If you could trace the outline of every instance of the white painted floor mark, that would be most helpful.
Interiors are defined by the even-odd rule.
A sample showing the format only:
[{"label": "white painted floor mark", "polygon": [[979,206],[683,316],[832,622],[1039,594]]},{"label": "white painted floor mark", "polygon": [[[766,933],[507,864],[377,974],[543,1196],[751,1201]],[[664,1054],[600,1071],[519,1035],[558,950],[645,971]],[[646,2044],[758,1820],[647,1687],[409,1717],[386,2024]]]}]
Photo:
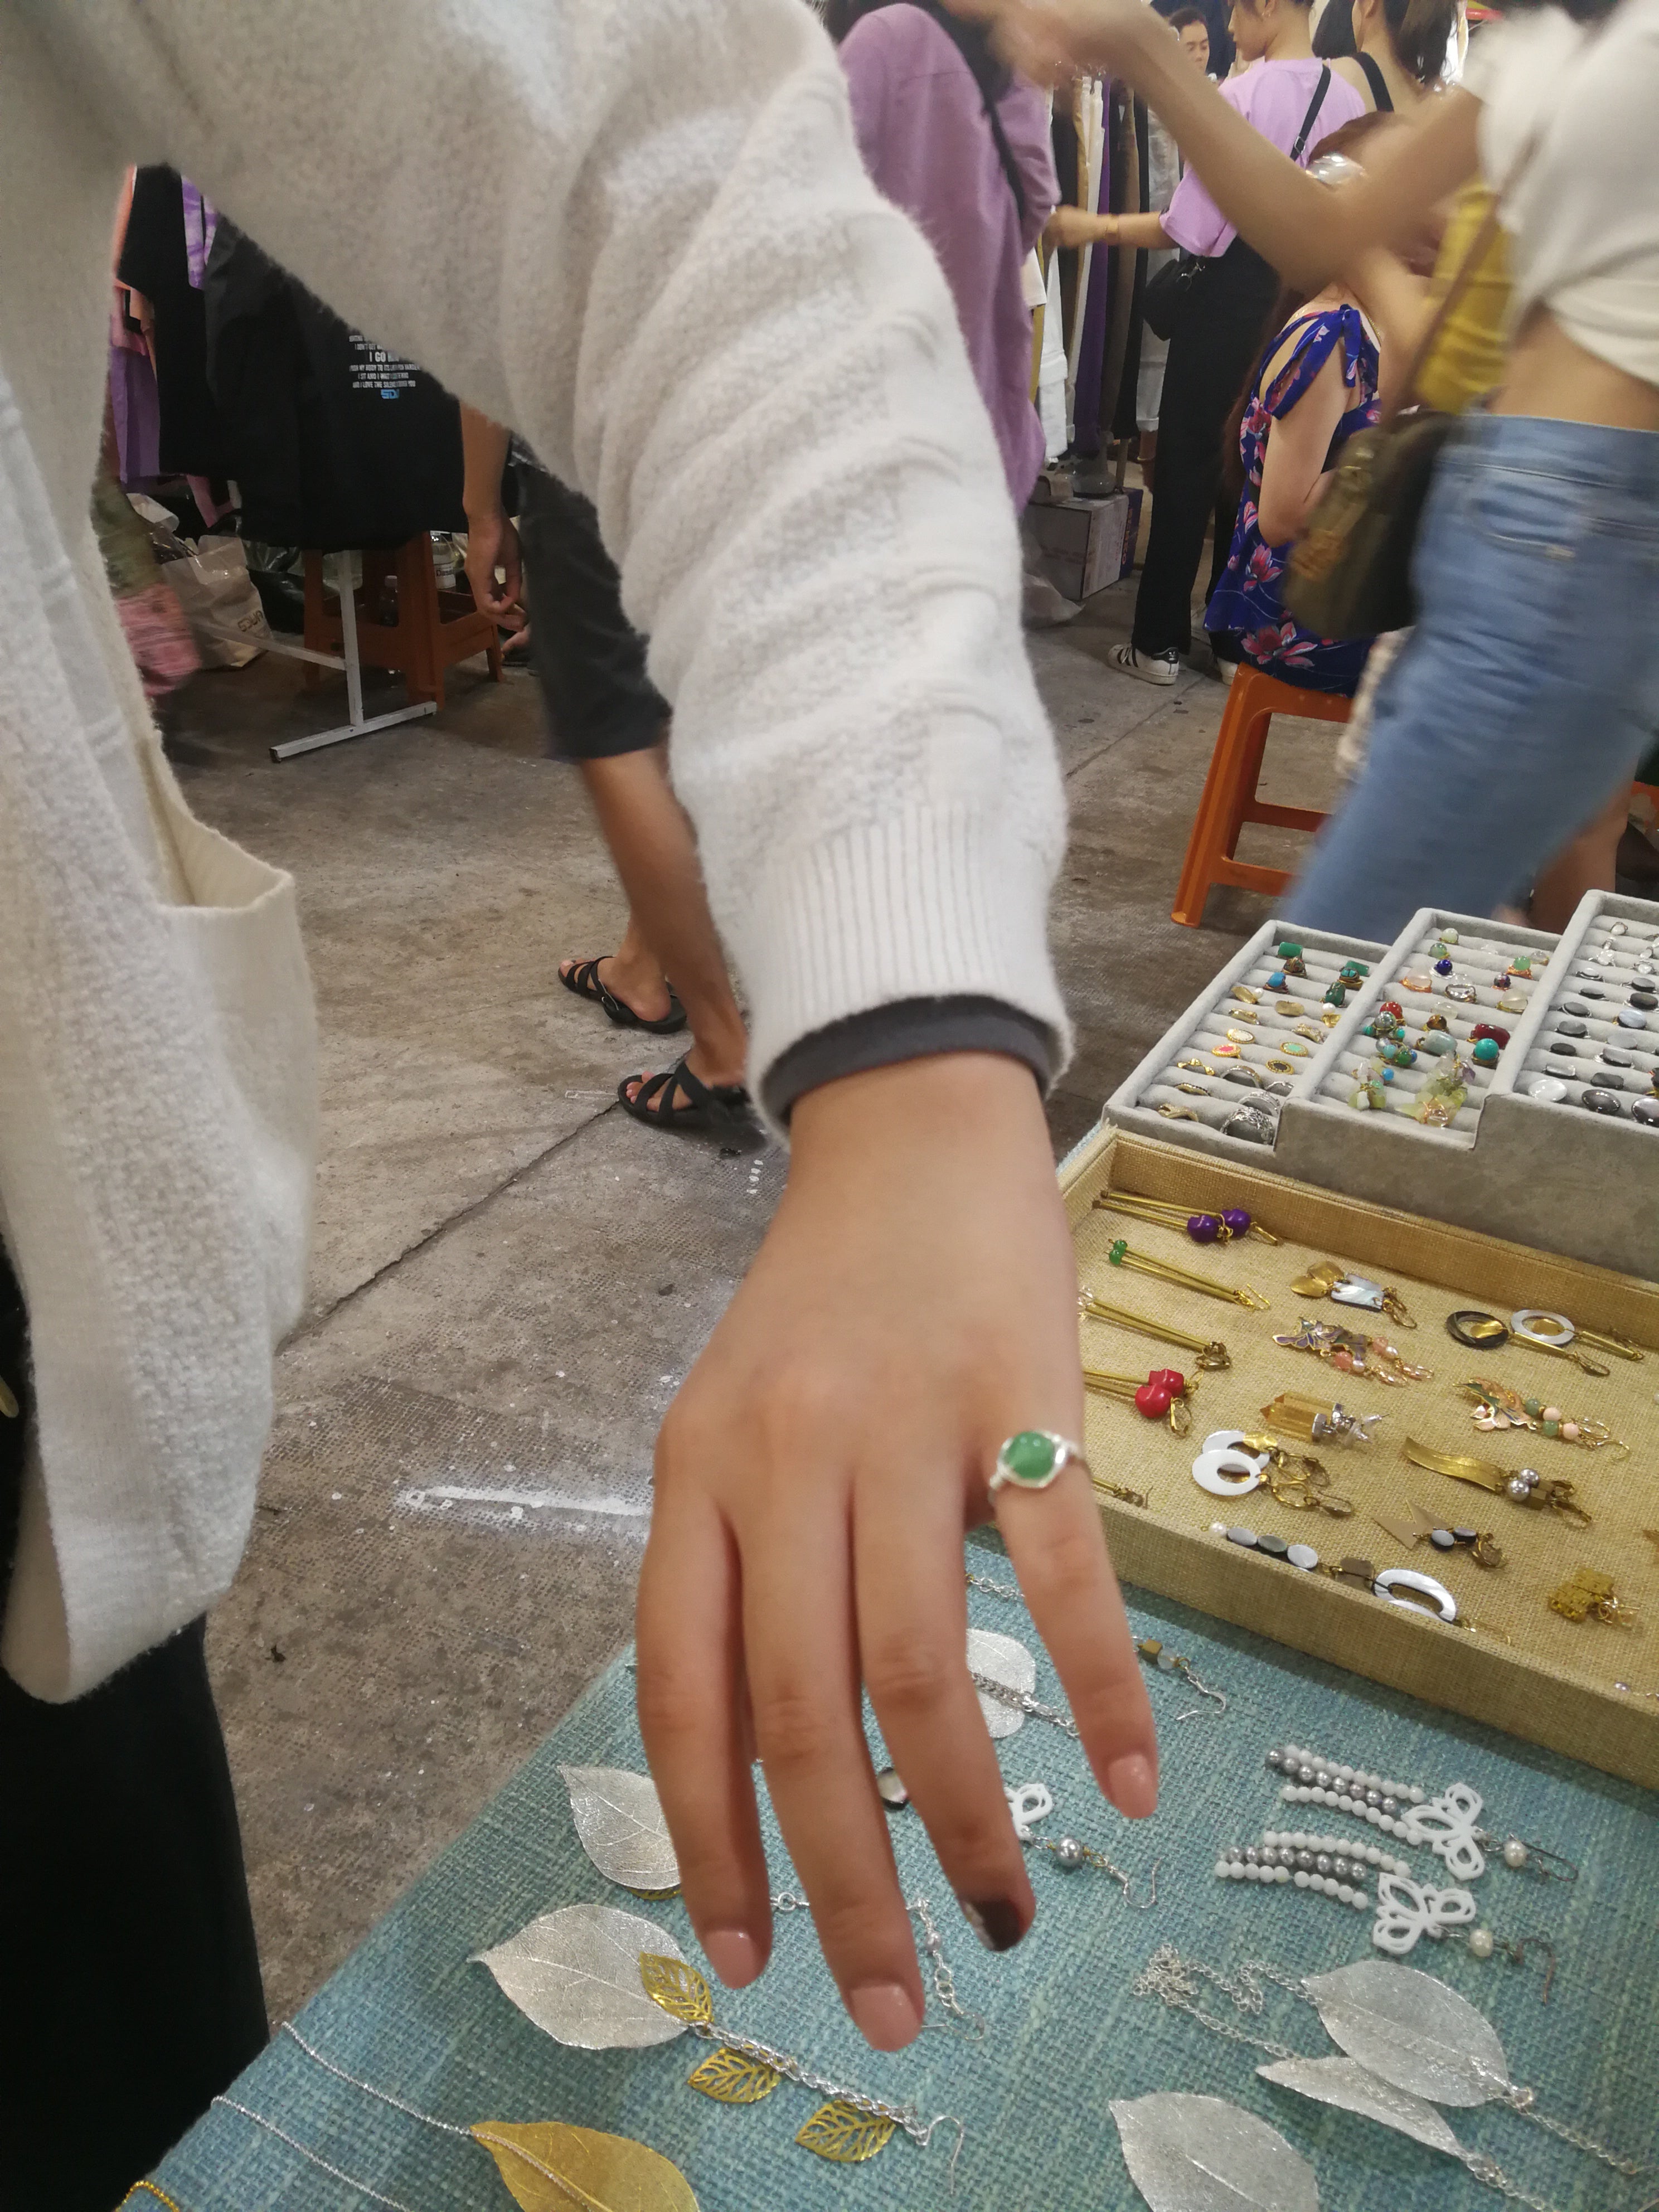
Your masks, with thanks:
[{"label": "white painted floor mark", "polygon": [[608,1516],[649,1517],[650,1503],[614,1498],[595,1498],[559,1492],[475,1488],[447,1485],[404,1490],[398,1495],[398,1505],[412,1510],[459,1504],[509,1507],[520,1514],[523,1510],[573,1511]]}]

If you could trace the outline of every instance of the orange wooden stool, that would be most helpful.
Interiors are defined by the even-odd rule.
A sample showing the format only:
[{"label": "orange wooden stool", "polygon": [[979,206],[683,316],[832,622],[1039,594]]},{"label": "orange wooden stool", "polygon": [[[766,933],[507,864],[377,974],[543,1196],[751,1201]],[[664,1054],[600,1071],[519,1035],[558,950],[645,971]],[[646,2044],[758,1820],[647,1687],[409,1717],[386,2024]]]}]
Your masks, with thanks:
[{"label": "orange wooden stool", "polygon": [[1348,719],[1352,702],[1346,698],[1291,685],[1243,663],[1233,680],[1183,862],[1172,914],[1176,923],[1200,927],[1208,891],[1216,884],[1231,884],[1273,896],[1291,880],[1284,870],[1240,861],[1234,857],[1243,826],[1250,822],[1315,832],[1327,818],[1322,811],[1263,803],[1255,797],[1270,720],[1276,713],[1341,724]]},{"label": "orange wooden stool", "polygon": [[[422,532],[392,550],[365,550],[362,555],[363,580],[356,595],[360,658],[364,665],[402,672],[410,702],[430,699],[444,706],[444,671],[457,662],[486,652],[494,680],[503,678],[500,634],[493,619],[477,611],[468,589],[438,589],[430,538]],[[306,615],[305,644],[313,651],[338,652],[342,645],[340,614],[323,597],[323,555],[307,550],[304,556]],[[388,584],[395,575],[395,621],[381,618],[389,604]],[[312,687],[322,680],[323,672],[307,664],[305,681]]]}]

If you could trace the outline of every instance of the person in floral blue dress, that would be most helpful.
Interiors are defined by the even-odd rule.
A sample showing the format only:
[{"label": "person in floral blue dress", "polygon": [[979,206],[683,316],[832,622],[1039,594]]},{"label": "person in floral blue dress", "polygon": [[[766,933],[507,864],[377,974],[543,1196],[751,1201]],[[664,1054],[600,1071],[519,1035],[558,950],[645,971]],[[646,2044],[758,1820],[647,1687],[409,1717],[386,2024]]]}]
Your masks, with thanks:
[{"label": "person in floral blue dress", "polygon": [[1239,431],[1243,482],[1230,558],[1207,605],[1205,621],[1222,659],[1233,656],[1303,688],[1352,697],[1358,686],[1371,641],[1321,639],[1297,625],[1280,596],[1291,548],[1348,438],[1377,421],[1380,355],[1376,335],[1348,295],[1334,285],[1291,317],[1266,348],[1245,401]]}]

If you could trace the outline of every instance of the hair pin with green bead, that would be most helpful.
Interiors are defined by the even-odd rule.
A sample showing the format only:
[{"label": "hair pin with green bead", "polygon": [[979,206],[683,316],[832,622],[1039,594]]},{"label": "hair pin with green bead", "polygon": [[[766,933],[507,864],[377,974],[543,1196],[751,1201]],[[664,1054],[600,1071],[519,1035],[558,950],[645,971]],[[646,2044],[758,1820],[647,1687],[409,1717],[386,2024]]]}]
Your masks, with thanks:
[{"label": "hair pin with green bead", "polygon": [[1126,1240],[1118,1239],[1109,1247],[1107,1256],[1110,1265],[1141,1273],[1194,1291],[1257,1311],[1268,1310],[1269,1300],[1249,1285],[1234,1288],[1218,1285],[1196,1273],[1132,1250]]}]

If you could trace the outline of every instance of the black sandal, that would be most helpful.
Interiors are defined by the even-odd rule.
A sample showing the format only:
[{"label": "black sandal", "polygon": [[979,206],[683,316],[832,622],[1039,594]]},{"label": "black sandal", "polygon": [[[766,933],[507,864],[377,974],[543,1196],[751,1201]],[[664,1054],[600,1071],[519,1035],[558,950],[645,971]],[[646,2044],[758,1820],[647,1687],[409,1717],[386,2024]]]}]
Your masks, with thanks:
[{"label": "black sandal", "polygon": [[568,972],[560,972],[560,981],[574,994],[599,1005],[612,1024],[621,1028],[635,1028],[657,1034],[674,1034],[684,1029],[688,1019],[684,1006],[670,988],[670,1014],[659,1019],[647,1019],[616,996],[600,980],[598,972],[602,956],[574,961]]},{"label": "black sandal", "polygon": [[[618,1085],[617,1097],[625,1111],[636,1119],[657,1127],[682,1132],[734,1129],[749,1123],[750,1096],[742,1085],[711,1086],[703,1084],[690,1069],[684,1056],[672,1069],[654,1074],[629,1077]],[[638,1091],[630,1097],[629,1085],[638,1084]],[[685,1094],[680,1100],[674,1097],[677,1087]]]}]

